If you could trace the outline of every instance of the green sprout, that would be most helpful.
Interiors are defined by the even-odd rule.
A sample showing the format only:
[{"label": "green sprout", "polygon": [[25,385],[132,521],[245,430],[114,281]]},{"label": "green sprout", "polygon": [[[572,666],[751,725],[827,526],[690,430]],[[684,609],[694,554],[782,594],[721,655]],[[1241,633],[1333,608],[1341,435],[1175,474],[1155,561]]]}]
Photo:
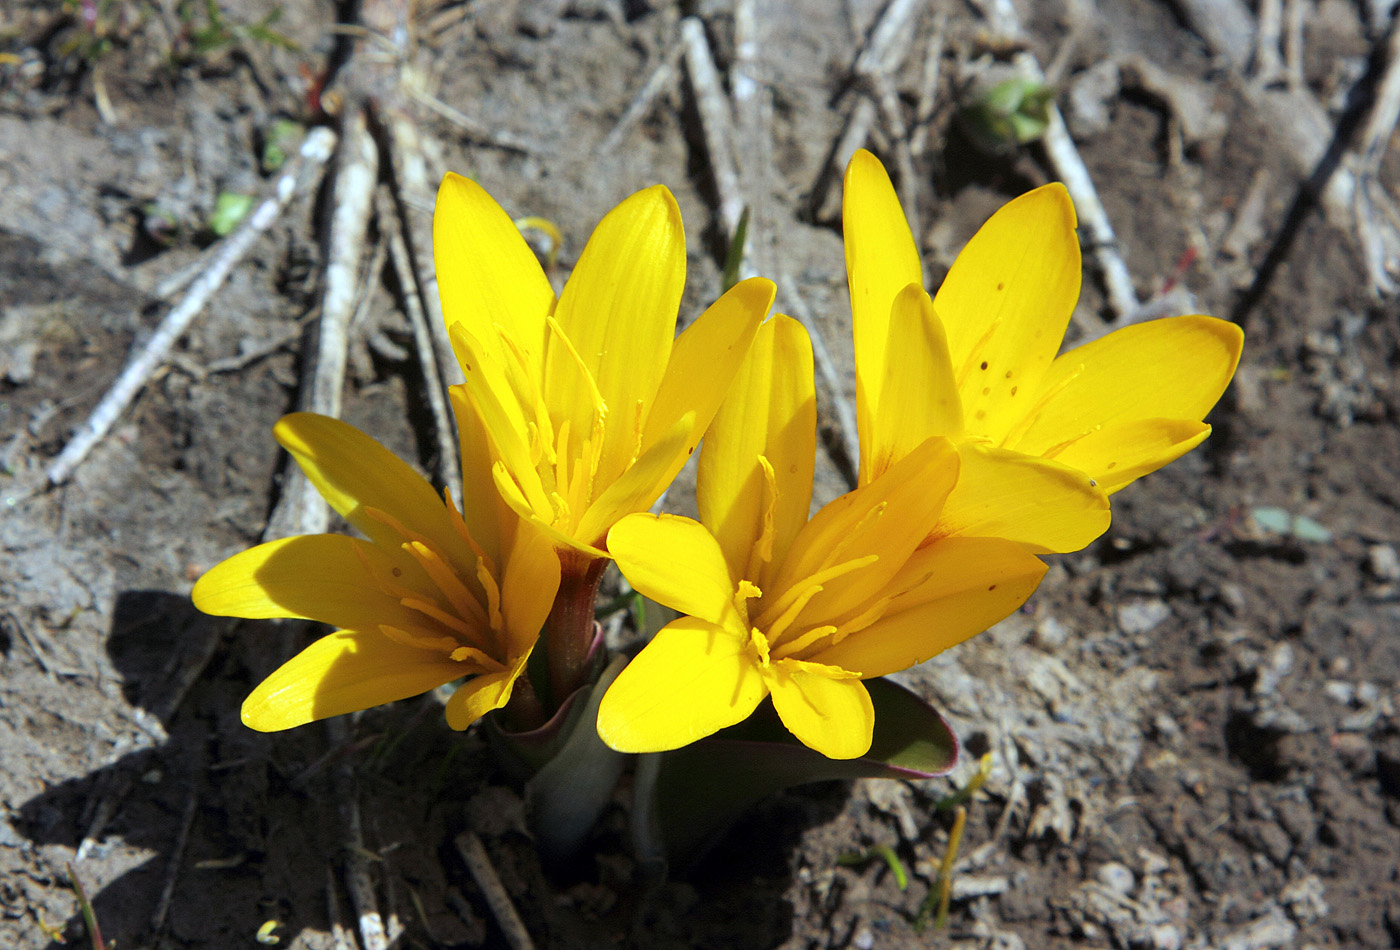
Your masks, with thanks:
[{"label": "green sprout", "polygon": [[1055,90],[1039,80],[1023,77],[1014,77],[1001,81],[980,93],[958,113],[964,126],[978,145],[992,152],[1003,152],[1040,140],[1048,127]]},{"label": "green sprout", "polygon": [[884,860],[893,874],[898,888],[902,891],[907,890],[908,880],[908,874],[903,864],[893,849],[889,845],[879,844],[863,852],[842,853],[837,859],[838,864],[844,866],[861,866],[878,857]]}]

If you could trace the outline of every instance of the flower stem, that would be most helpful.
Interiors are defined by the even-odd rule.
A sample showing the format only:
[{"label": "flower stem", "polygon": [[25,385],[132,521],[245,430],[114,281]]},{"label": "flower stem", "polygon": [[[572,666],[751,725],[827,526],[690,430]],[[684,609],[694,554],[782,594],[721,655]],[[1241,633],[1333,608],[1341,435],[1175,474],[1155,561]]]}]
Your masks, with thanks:
[{"label": "flower stem", "polygon": [[561,552],[561,582],[551,611],[545,623],[544,632],[550,678],[549,708],[556,709],[583,683],[586,662],[595,636],[594,605],[597,590],[608,560],[599,558],[590,558],[577,552]]}]

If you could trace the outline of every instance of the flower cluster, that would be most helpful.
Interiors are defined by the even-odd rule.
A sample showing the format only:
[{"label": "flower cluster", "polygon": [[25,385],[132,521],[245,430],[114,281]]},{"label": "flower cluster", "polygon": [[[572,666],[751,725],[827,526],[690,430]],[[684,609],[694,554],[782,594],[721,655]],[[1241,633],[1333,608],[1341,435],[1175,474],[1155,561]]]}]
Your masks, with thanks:
[{"label": "flower cluster", "polygon": [[[612,558],[637,591],[679,612],[610,684],[597,710],[597,735],[620,752],[673,751],[749,718],[766,698],[795,738],[833,760],[860,757],[870,750],[876,715],[864,681],[908,668],[1002,620],[1030,597],[1047,568],[1040,555],[1083,549],[1109,527],[1111,494],[1192,449],[1211,432],[1203,420],[1226,387],[1241,353],[1240,329],[1205,315],[1135,324],[1065,353],[1058,352],[1081,287],[1074,209],[1062,185],[1046,185],[1008,203],[968,243],[934,297],[925,290],[919,251],[882,165],[864,151],[847,168],[843,214],[852,317],[860,455],[857,486],[810,516],[817,431],[811,343],[798,321],[770,311],[774,285],[759,277],[734,286],[677,337],[674,332],[685,276],[685,240],[675,199],[660,185],[632,195],[601,220],[559,296],[508,215],[474,182],[449,174],[439,193],[433,237],[443,308],[466,383],[451,390],[461,436],[461,509],[372,439],[338,420],[298,413],[280,421],[275,434],[332,507],[368,540],[333,534],[275,540],[229,558],[197,582],[195,604],[213,614],[314,619],[337,627],[275,672],[244,703],[244,722],[274,731],[462,681],[446,707],[454,729],[510,702],[537,644],[548,654],[544,711],[560,708],[594,661],[592,602],[602,567]],[[704,438],[697,479],[699,520],[646,513]]]}]

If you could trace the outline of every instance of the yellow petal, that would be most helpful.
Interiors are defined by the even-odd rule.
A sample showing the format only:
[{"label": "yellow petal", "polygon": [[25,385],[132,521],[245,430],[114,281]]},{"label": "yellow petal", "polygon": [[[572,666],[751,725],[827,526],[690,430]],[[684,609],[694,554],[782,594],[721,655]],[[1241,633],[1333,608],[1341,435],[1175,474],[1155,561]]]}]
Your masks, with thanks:
[{"label": "yellow petal", "polygon": [[741,638],[747,633],[734,605],[737,581],[726,562],[718,542],[702,524],[691,519],[674,515],[640,513],[622,518],[608,534],[608,548],[628,582],[645,596],[685,614],[728,628]]},{"label": "yellow petal", "polygon": [[527,437],[526,412],[509,381],[507,367],[490,354],[481,339],[460,324],[453,330],[453,338],[462,362],[467,396],[490,440],[493,456],[505,465],[532,510],[541,518],[552,518],[553,509],[544,490]]},{"label": "yellow petal", "polygon": [[[665,374],[646,419],[642,446],[643,452],[657,441],[685,414],[694,412],[695,420],[687,449],[693,449],[710,425],[731,387],[731,383],[772,303],[776,288],[770,280],[756,277],[738,283],[722,296],[676,338]],[[676,471],[683,465],[688,453],[679,460]],[[676,473],[671,473],[667,481],[673,480]]]},{"label": "yellow petal", "polygon": [[[605,485],[616,479],[636,451],[640,437],[638,407],[649,407],[662,378],[670,355],[686,268],[684,233],[678,206],[666,187],[657,185],[630,196],[604,217],[591,236],[560,297],[554,316],[594,381],[609,411],[597,478]],[[550,340],[546,363],[546,394],[557,427],[567,417],[574,433],[589,433],[594,398],[572,357],[556,338]]]},{"label": "yellow petal", "polygon": [[371,437],[338,419],[300,411],[283,417],[273,429],[278,442],[288,451],[329,505],[360,531],[387,550],[396,550],[404,539],[399,534],[363,511],[372,507],[393,516],[409,530],[432,541],[441,550],[459,562],[472,563],[471,551],[453,528],[441,497],[421,475]]},{"label": "yellow petal", "polygon": [[1175,460],[1201,443],[1210,433],[1211,427],[1201,422],[1179,419],[1144,419],[1106,427],[1077,441],[1055,457],[1056,461],[1087,473],[1098,482],[1100,489],[1111,494],[1125,487],[1133,481]]},{"label": "yellow petal", "polygon": [[878,595],[913,551],[939,521],[940,510],[959,475],[959,455],[948,440],[933,437],[895,464],[880,478],[830,502],[799,533],[771,591],[765,591],[765,613],[754,623],[766,630],[781,611],[781,595],[816,573],[841,563],[874,555],[879,560],[825,583],[793,623],[791,630],[834,622]]},{"label": "yellow petal", "polygon": [[957,258],[933,301],[943,322],[953,365],[958,379],[967,431],[999,441],[1019,416],[1028,394],[1036,389],[1059,348],[1080,291],[1081,263],[1074,210],[1065,187],[1055,182],[1030,192],[1005,205],[978,231]]},{"label": "yellow petal", "polygon": [[1109,502],[1102,488],[1092,486],[1090,476],[1066,465],[988,446],[965,443],[959,445],[963,473],[944,506],[931,537],[979,537],[1002,538],[1023,543],[1039,553],[1063,553],[1082,549],[1104,532],[1110,524]]},{"label": "yellow petal", "polygon": [[454,325],[464,324],[479,336],[495,325],[507,330],[537,366],[542,356],[544,326],[554,301],[553,291],[535,256],[510,217],[477,183],[450,172],[440,185],[433,222],[433,249],[440,296],[449,336]]},{"label": "yellow petal", "polygon": [[886,375],[887,340],[891,309],[897,296],[908,284],[924,285],[919,252],[885,168],[873,155],[863,149],[857,151],[846,168],[843,201],[844,246],[852,315],[860,452],[863,459],[873,456],[870,441],[874,433],[873,416]]},{"label": "yellow petal", "polygon": [[324,534],[293,537],[265,543],[234,555],[206,572],[194,586],[192,597],[197,608],[209,614],[257,619],[300,617],[342,627],[376,629],[378,624],[406,627],[421,626],[422,615],[409,610],[380,589],[375,580],[375,573],[408,587],[424,577],[408,561],[392,558],[377,546],[345,536]]},{"label": "yellow petal", "polygon": [[771,666],[765,680],[772,694],[774,706],[785,726],[804,744],[831,759],[852,759],[868,753],[873,739],[874,711],[868,691],[858,678],[847,676],[831,676],[826,670],[837,673],[845,672],[816,664],[781,659]]},{"label": "yellow petal", "polygon": [[367,708],[427,692],[462,675],[468,668],[441,652],[404,646],[379,633],[341,630],[318,639],[264,680],[242,704],[242,723],[261,732],[278,731],[328,717]]},{"label": "yellow petal", "polygon": [[1229,382],[1238,363],[1243,343],[1243,332],[1235,324],[1205,316],[1188,316],[1155,320],[1128,326],[1056,358],[1038,390],[1046,395],[1020,438],[1004,447],[1039,456],[1058,445],[1097,428],[1149,419],[1175,419],[1199,421],[1211,410]]},{"label": "yellow petal", "polygon": [[[816,445],[816,410],[811,343],[804,328],[795,320],[779,313],[761,327],[707,436],[698,466],[697,493],[701,520],[712,530],[738,579],[747,579],[763,587],[768,579],[768,568],[780,565],[809,514]],[[765,529],[766,501],[771,501],[773,538],[770,560],[755,577],[746,569]],[[759,456],[767,458],[775,479],[776,497],[770,500]]]},{"label": "yellow petal", "polygon": [[497,565],[503,563],[503,545],[510,535],[516,517],[496,493],[492,471],[495,460],[487,432],[480,416],[472,404],[465,386],[457,385],[448,388],[458,431],[462,477],[461,514],[474,539]]},{"label": "yellow petal", "polygon": [[884,366],[885,376],[870,425],[868,456],[863,447],[860,462],[860,483],[868,483],[931,436],[956,437],[962,433],[962,408],[952,369],[945,332],[928,295],[921,285],[909,284],[897,295],[890,314]]},{"label": "yellow petal", "polygon": [[547,508],[543,514],[531,507],[503,463],[498,462],[492,470],[496,489],[503,501],[525,522],[529,523],[532,528],[541,532],[550,540],[559,552],[580,552],[590,558],[609,558],[607,552],[596,546],[579,541],[568,529],[570,525],[555,525],[551,510]]},{"label": "yellow petal", "polygon": [[649,508],[663,492],[696,444],[691,439],[695,420],[691,413],[679,420],[606,488],[581,518],[576,536],[580,541],[592,545],[604,545],[607,532],[623,516]]},{"label": "yellow petal", "polygon": [[504,707],[511,697],[514,683],[525,668],[529,655],[528,651],[505,670],[469,678],[452,695],[446,704],[445,715],[450,728],[463,731],[488,712]]},{"label": "yellow petal", "polygon": [[658,752],[679,748],[747,718],[768,691],[749,653],[746,642],[722,628],[693,617],[683,617],[667,626],[629,663],[605,694],[598,713],[598,733],[605,743],[617,751],[631,753]]},{"label": "yellow petal", "polygon": [[508,639],[510,656],[519,656],[527,653],[536,641],[550,611],[559,586],[561,570],[559,558],[550,539],[530,522],[519,525],[512,550],[505,567],[501,591],[501,609]]},{"label": "yellow petal", "polygon": [[914,554],[890,588],[904,588],[906,593],[894,599],[883,618],[811,658],[813,662],[859,671],[864,678],[886,675],[915,665],[1003,620],[1028,599],[1045,573],[1046,565],[1021,545],[997,539],[977,538],[950,538],[935,542]]}]

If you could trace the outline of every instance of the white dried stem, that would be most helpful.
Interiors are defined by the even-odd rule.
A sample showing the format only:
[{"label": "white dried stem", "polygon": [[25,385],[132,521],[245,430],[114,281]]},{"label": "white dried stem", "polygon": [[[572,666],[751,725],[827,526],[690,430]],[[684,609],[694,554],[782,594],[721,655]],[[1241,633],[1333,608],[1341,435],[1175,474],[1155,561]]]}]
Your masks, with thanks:
[{"label": "white dried stem", "polygon": [[686,67],[700,120],[713,180],[719,203],[718,213],[721,227],[728,241],[733,242],[746,202],[740,183],[733,142],[733,118],[729,101],[723,90],[702,22],[697,17],[686,17],[679,23]]},{"label": "white dried stem", "polygon": [[413,123],[401,116],[395,116],[389,123],[391,153],[402,206],[400,212],[407,223],[418,283],[437,357],[439,374],[445,387],[460,384],[466,381],[451,344],[442,308],[436,275],[431,226],[433,191],[421,141]]},{"label": "white dried stem", "polygon": [[175,843],[170,853],[166,877],[158,903],[151,920],[151,929],[153,933],[158,933],[163,929],[170,906],[194,818],[197,810],[198,794],[193,788],[188,796]]},{"label": "white dried stem", "polygon": [[423,376],[423,383],[433,420],[438,458],[438,476],[449,488],[460,485],[460,470],[457,458],[456,428],[449,410],[445,392],[439,372],[433,337],[419,291],[409,251],[398,222],[392,199],[385,190],[381,188],[376,200],[378,218],[387,235],[389,254],[403,298],[403,303],[412,331],[415,347],[415,354]]},{"label": "white dried stem", "polygon": [[1284,56],[1286,81],[1290,89],[1297,91],[1305,89],[1305,80],[1303,63],[1304,29],[1306,14],[1305,0],[1285,0]]},{"label": "white dried stem", "polygon": [[[1130,273],[1118,250],[1116,236],[1087,168],[1066,127],[1058,107],[1052,104],[1049,110],[1049,120],[1042,141],[1046,156],[1056,177],[1063,182],[1073,201],[1084,245],[1094,259],[1103,280],[1108,308],[1114,317],[1120,321],[1130,319],[1140,308]],[[1042,78],[1038,65],[1031,53],[1019,53],[1015,58],[1017,65],[1034,78]]]},{"label": "white dried stem", "polygon": [[466,831],[456,837],[455,844],[475,882],[481,890],[496,921],[512,950],[534,950],[534,944],[509,895],[501,881],[480,839],[474,832]]},{"label": "white dried stem", "polygon": [[318,170],[328,159],[334,149],[336,137],[329,129],[319,128],[310,132],[297,155],[278,179],[273,196],[265,200],[227,241],[209,268],[191,287],[184,299],[169,312],[138,354],[132,359],[46,472],[50,485],[59,485],[66,481],[92,448],[102,440],[156,369],[164,362],[170,350],[248,252],[257,238],[271,226],[293,197],[305,190],[316,179]]},{"label": "white dried stem", "polygon": [[[859,53],[853,67],[853,76],[858,90],[874,88],[870,80],[876,76],[887,77],[898,69],[903,62],[916,32],[914,18],[925,5],[919,0],[891,0],[872,30],[865,48]],[[831,186],[841,175],[856,151],[868,142],[880,110],[879,105],[866,95],[860,95],[853,107],[844,130],[815,184],[809,197],[809,210],[814,217],[826,217],[825,207]]]},{"label": "white dried stem", "polygon": [[[348,757],[340,763],[334,773],[334,788],[339,801],[342,821],[342,841],[345,852],[345,873],[346,883],[357,918],[359,931],[364,950],[388,950],[390,942],[375,894],[364,836],[358,789],[352,761]],[[325,722],[333,746],[343,746],[348,740],[348,727],[343,717],[333,717]]]},{"label": "white dried stem", "polygon": [[668,49],[656,67],[624,111],[613,128],[598,147],[597,152],[598,157],[611,156],[638,122],[649,113],[658,98],[667,90],[672,88],[678,77],[679,63],[685,52],[685,45],[678,41]]},{"label": "white dried stem", "polygon": [[937,103],[937,97],[941,74],[941,62],[946,41],[947,14],[940,9],[934,16],[933,25],[924,55],[922,72],[914,120],[914,130],[910,145],[914,159],[922,158],[932,143],[932,123]]},{"label": "white dried stem", "polygon": [[1254,50],[1252,63],[1254,80],[1265,85],[1273,84],[1284,77],[1284,69],[1281,54],[1283,27],[1283,0],[1260,0],[1258,26],[1255,36]]}]

